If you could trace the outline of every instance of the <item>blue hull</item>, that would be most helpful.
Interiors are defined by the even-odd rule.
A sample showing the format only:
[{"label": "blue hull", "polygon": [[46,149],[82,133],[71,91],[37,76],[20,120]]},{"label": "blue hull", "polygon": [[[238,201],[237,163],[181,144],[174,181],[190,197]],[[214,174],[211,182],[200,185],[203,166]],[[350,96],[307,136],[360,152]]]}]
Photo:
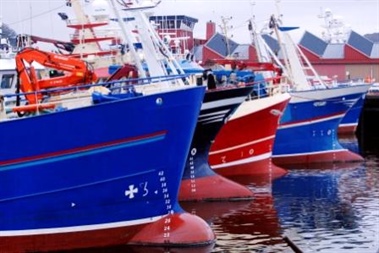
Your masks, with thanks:
[{"label": "blue hull", "polygon": [[[207,91],[204,98],[197,124],[186,162],[179,195],[179,200],[184,201],[195,201],[216,199],[245,197],[251,195],[251,192],[246,188],[222,177],[212,170],[208,161],[210,147],[216,136],[229,116],[234,112],[253,90],[253,86],[235,87],[211,90]],[[217,186],[213,186],[211,190],[209,187],[213,182],[218,182]]]},{"label": "blue hull", "polygon": [[363,94],[358,100],[346,114],[342,119],[339,125],[339,127],[338,132],[344,134],[354,134],[358,125],[361,113],[363,109],[365,98]]},{"label": "blue hull", "polygon": [[243,87],[239,88],[222,89],[206,92],[203,103],[197,123],[193,139],[191,143],[191,150],[188,154],[188,156],[184,171],[183,180],[191,179],[195,175],[196,178],[207,177],[207,176],[217,174],[209,167],[208,159],[210,147],[215,138],[227,119],[245,100],[254,87]]},{"label": "blue hull", "polygon": [[292,97],[281,119],[274,144],[273,155],[274,161],[279,164],[304,163],[323,162],[338,161],[359,160],[362,158],[357,156],[343,148],[339,143],[337,133],[339,124],[347,111],[355,104],[358,99],[362,97],[362,90],[358,87],[350,86],[350,87],[294,92],[290,93]]},{"label": "blue hull", "polygon": [[[91,106],[0,123],[0,138],[3,144],[0,148],[0,247],[8,245],[6,240],[13,237],[17,238],[40,235],[91,231],[148,224],[170,213],[182,213],[177,200],[180,183],[204,94],[204,87],[196,87],[187,89],[128,99],[123,99]],[[41,247],[32,250],[46,250]]]}]

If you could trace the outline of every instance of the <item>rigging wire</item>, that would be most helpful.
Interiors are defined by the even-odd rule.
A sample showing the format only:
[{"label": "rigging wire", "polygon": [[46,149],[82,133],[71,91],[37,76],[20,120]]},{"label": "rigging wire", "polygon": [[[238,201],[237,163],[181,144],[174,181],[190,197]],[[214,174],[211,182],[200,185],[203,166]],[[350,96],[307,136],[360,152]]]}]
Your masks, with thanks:
[{"label": "rigging wire", "polygon": [[[53,36],[54,37],[55,37],[54,34],[54,29],[53,22],[54,24],[53,19],[51,13],[52,15],[51,11],[49,16],[50,18],[50,25],[51,31],[50,31]],[[51,8],[51,0],[48,1],[48,7],[50,11]]]},{"label": "rigging wire", "polygon": [[[62,5],[57,7],[40,13],[35,15],[24,18],[12,23],[7,24],[10,25],[12,25],[24,22],[25,21],[31,20],[31,19],[45,15],[57,10],[61,8],[67,6],[64,4]],[[19,4],[19,0],[18,3],[18,8],[20,8]]]},{"label": "rigging wire", "polygon": [[[24,31],[23,26],[23,22],[14,22],[13,24],[18,24],[22,27],[20,27],[21,29],[19,30],[23,33]],[[17,5],[18,9],[22,8],[20,6],[20,1],[17,1]],[[18,20],[22,19],[21,18],[21,14],[22,13],[18,12]],[[9,26],[13,25],[11,24],[9,24]]]}]

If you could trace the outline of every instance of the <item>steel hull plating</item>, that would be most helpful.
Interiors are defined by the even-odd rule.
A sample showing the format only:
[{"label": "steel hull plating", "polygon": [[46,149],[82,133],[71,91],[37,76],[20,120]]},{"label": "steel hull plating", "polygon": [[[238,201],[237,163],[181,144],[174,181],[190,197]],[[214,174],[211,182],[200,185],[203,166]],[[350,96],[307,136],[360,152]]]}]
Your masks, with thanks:
[{"label": "steel hull plating", "polygon": [[273,96],[244,102],[237,110],[223,127],[220,131],[211,147],[209,158],[209,162],[212,168],[218,173],[224,176],[255,175],[271,173],[276,176],[281,176],[287,172],[283,169],[276,166],[271,162],[271,155],[275,137],[280,118],[286,106],[290,99],[290,95],[286,93],[284,94],[278,94]]},{"label": "steel hull plating", "polygon": [[338,126],[343,116],[363,94],[361,86],[350,86],[348,87],[316,90],[291,93],[291,99],[283,114],[277,133],[274,145],[273,160],[277,165],[286,164],[352,161],[361,161],[363,158],[359,155],[351,152],[341,146],[338,140]]},{"label": "steel hull plating", "polygon": [[[364,105],[365,95],[362,95],[358,100],[346,114],[342,119],[339,125],[338,132],[340,134],[354,134],[356,131],[359,121],[362,110]],[[364,85],[367,86],[369,85]]]},{"label": "steel hull plating", "polygon": [[[21,252],[61,250],[87,247],[89,243],[93,247],[123,243],[189,243],[186,238],[178,238],[173,231],[162,229],[153,241],[150,233],[139,237],[139,241],[134,241],[137,232],[146,227],[153,226],[166,218],[168,213],[178,216],[183,212],[177,201],[178,190],[184,166],[194,131],[204,93],[204,88],[193,88],[136,98],[119,100],[102,104],[0,123],[0,135],[3,143],[8,143],[0,147],[0,208],[2,217],[0,221],[0,248],[6,252]],[[207,225],[194,216],[186,220],[202,225],[209,235],[200,239],[197,243],[213,240]]]},{"label": "steel hull plating", "polygon": [[182,181],[179,194],[179,200],[184,201],[214,200],[225,199],[247,198],[252,197],[252,192],[246,187],[238,184],[219,175],[212,170],[208,162],[208,156],[211,144],[226,120],[247,97],[254,87],[237,88],[221,89],[212,91],[208,91],[205,96],[196,128],[194,136],[188,156]]}]

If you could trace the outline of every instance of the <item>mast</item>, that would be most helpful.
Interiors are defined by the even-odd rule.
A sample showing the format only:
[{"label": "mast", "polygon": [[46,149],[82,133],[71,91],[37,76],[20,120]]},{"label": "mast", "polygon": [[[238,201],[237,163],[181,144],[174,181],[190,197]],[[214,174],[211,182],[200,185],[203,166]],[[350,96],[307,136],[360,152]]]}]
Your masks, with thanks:
[{"label": "mast", "polygon": [[120,26],[122,35],[123,35],[126,42],[128,43],[130,52],[131,52],[132,56],[135,60],[135,64],[139,72],[140,77],[145,78],[146,76],[145,70],[142,65],[141,61],[137,60],[139,59],[139,55],[138,55],[136,50],[135,49],[132,37],[131,38],[130,33],[128,33],[126,28],[125,23],[119,13],[115,3],[114,4],[114,0],[110,0],[111,5],[114,13],[117,19]]},{"label": "mast", "polygon": [[228,25],[228,24],[232,17],[227,17],[221,16],[222,25],[220,27],[225,38],[226,50],[226,58],[230,58],[231,57],[230,52],[230,44],[228,34],[228,30],[233,27]]},{"label": "mast", "polygon": [[[148,5],[140,4],[137,0],[126,3],[122,0],[118,3],[127,8],[123,9],[134,18],[133,21],[135,25],[135,28],[138,32],[138,37],[141,42],[144,61],[146,62],[149,75],[156,77],[169,75],[167,66],[174,75],[185,73],[173,56],[168,48],[159,36],[157,32],[146,16],[143,10],[156,7],[161,1]],[[122,33],[127,40],[132,50],[134,51],[134,45],[131,39],[130,32],[128,33],[124,23],[114,2],[116,0],[110,0],[115,14],[121,27]],[[184,85],[184,81],[180,78],[170,82],[173,84]],[[137,58],[136,63],[142,67],[141,62]]]},{"label": "mast", "polygon": [[82,54],[94,52],[98,52],[102,50],[99,42],[106,40],[114,39],[114,37],[105,37],[97,36],[94,29],[96,27],[107,26],[109,22],[106,15],[102,16],[102,17],[95,20],[91,20],[87,14],[86,16],[80,1],[81,0],[69,0],[67,5],[73,9],[76,17],[76,19],[66,19],[66,25],[67,27],[75,29],[75,33],[71,35],[71,40],[75,45],[80,44],[80,47],[76,47],[73,53],[76,54]]},{"label": "mast", "polygon": [[[283,61],[285,62],[285,66],[287,70],[287,73],[294,86],[294,90],[307,90],[312,89],[313,84],[311,78],[317,80],[319,84],[325,88],[326,86],[307,58],[303,53],[297,44],[293,41],[288,32],[289,31],[299,27],[279,27],[279,23],[282,21],[274,18],[274,15],[271,16],[269,27],[273,29],[278,39],[279,45],[283,55]],[[278,15],[279,17],[283,17],[280,13],[278,3],[281,1],[277,0],[276,3]]]}]

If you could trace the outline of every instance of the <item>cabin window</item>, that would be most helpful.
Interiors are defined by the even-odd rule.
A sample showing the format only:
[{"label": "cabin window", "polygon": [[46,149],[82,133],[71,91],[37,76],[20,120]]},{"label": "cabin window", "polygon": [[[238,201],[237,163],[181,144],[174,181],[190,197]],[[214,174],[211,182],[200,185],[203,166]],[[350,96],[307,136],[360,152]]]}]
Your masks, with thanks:
[{"label": "cabin window", "polygon": [[1,89],[8,89],[12,88],[12,86],[14,78],[14,74],[3,74],[1,80]]}]

